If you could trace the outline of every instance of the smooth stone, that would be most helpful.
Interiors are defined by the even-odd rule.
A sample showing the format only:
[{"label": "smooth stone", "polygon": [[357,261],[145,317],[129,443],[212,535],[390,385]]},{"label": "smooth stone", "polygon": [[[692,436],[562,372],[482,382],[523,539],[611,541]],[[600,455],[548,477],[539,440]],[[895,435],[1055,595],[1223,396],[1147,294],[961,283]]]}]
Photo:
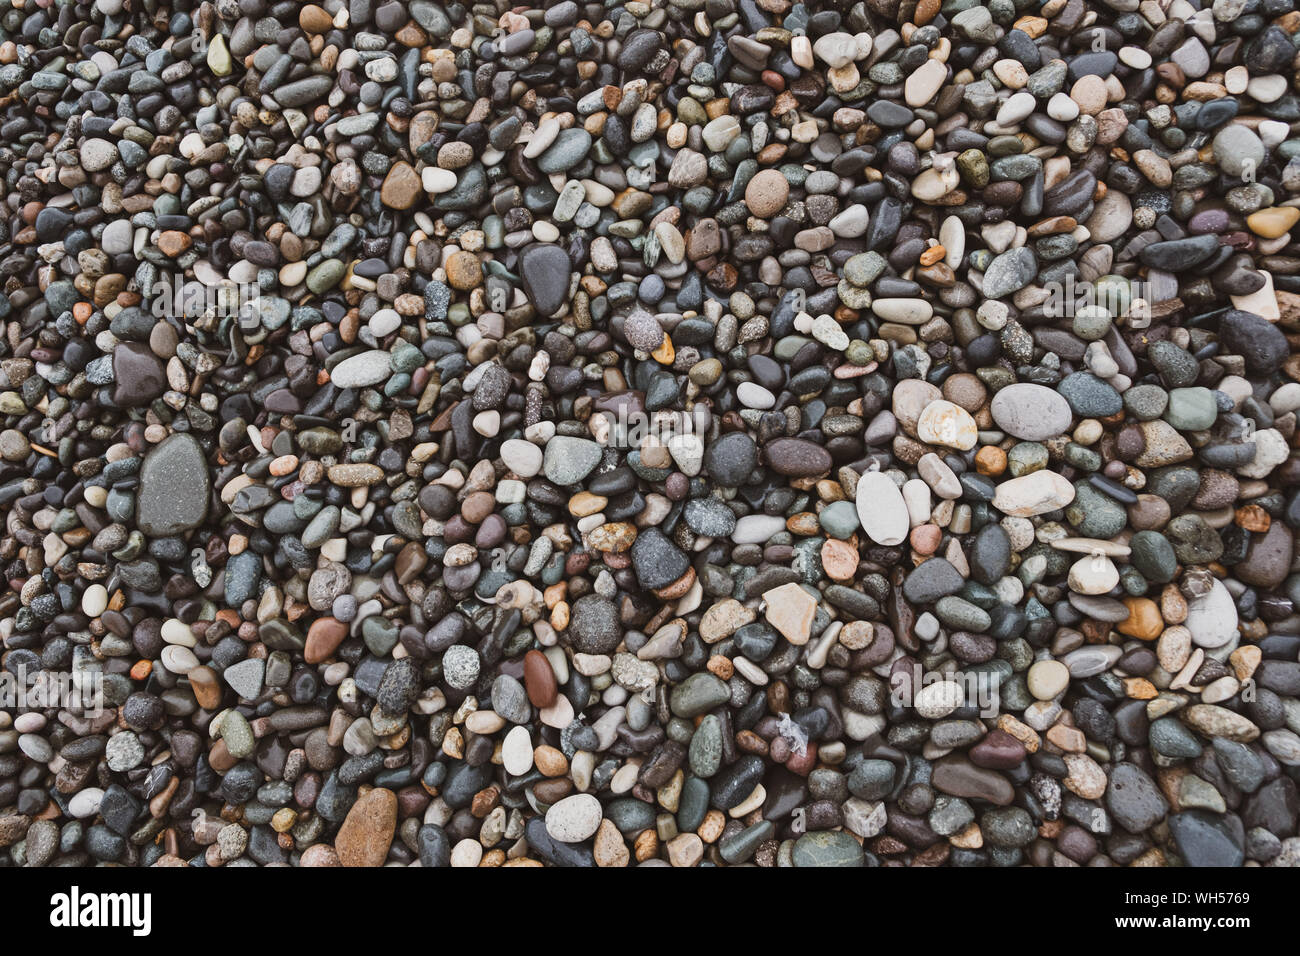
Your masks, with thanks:
[{"label": "smooth stone", "polygon": [[1073,418],[1073,413],[1066,399],[1052,389],[1032,383],[1016,383],[999,390],[990,404],[990,413],[999,429],[1017,438],[1029,441],[1042,441],[1065,433]]},{"label": "smooth stone", "polygon": [[526,293],[540,317],[552,317],[566,303],[569,289],[571,262],[568,254],[559,246],[552,244],[534,243],[524,248],[519,254],[519,269]]},{"label": "smooth stone", "polygon": [[335,848],[341,865],[345,867],[380,867],[385,862],[396,828],[399,801],[393,791],[377,787],[358,798],[349,811],[335,840]]},{"label": "smooth stone", "polygon": [[1121,826],[1131,833],[1143,833],[1165,816],[1170,807],[1153,780],[1144,770],[1132,763],[1120,763],[1111,768],[1105,796],[1107,808]]},{"label": "smooth stone", "polygon": [[598,465],[602,455],[600,446],[594,441],[570,436],[556,435],[548,442],[544,453],[543,472],[548,480],[558,485],[565,486],[577,484],[587,477]]},{"label": "smooth stone", "polygon": [[392,372],[391,360],[388,351],[372,350],[345,359],[333,368],[330,374],[330,378],[334,385],[341,389],[366,387],[384,382],[389,378]]},{"label": "smooth stone", "polygon": [[906,538],[910,529],[907,507],[900,489],[888,476],[880,472],[866,472],[860,476],[855,497],[857,513],[864,532],[879,545],[890,546],[901,544]]},{"label": "smooth stone", "polygon": [[805,834],[797,839],[791,855],[795,868],[826,867],[861,867],[864,863],[864,852],[862,846],[848,833],[840,831],[818,831]]},{"label": "smooth stone", "polygon": [[1191,810],[1168,817],[1168,825],[1178,851],[1186,865],[1192,867],[1240,867],[1244,860],[1244,835],[1241,820],[1234,815],[1216,814],[1201,810]]},{"label": "smooth stone", "polygon": [[136,524],[142,532],[152,537],[172,537],[203,525],[208,513],[211,486],[207,458],[198,441],[188,433],[174,433],[149,452],[140,471],[140,483],[137,495]]},{"label": "smooth stone", "polygon": [[993,506],[1005,514],[1017,517],[1030,517],[1067,507],[1074,499],[1076,493],[1074,485],[1058,473],[1046,469],[1000,483],[992,502]]},{"label": "smooth stone", "polygon": [[1237,636],[1238,615],[1236,605],[1226,586],[1216,578],[1212,580],[1208,593],[1187,601],[1188,611],[1184,624],[1192,636],[1193,643],[1202,648],[1215,649],[1225,645]]},{"label": "smooth stone", "polygon": [[589,794],[575,794],[561,800],[549,808],[545,817],[546,831],[553,839],[562,843],[577,843],[592,837],[596,832],[603,817],[603,809],[597,798]]}]

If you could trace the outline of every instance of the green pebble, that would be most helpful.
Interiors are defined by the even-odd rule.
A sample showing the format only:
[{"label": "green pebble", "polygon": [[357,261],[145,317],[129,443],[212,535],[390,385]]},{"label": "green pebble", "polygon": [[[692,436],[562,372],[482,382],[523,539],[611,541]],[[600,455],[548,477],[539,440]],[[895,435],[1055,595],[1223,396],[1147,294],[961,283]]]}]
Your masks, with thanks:
[{"label": "green pebble", "polygon": [[849,833],[841,831],[818,831],[804,834],[795,843],[793,851],[793,860],[795,867],[801,868],[822,867],[862,867],[864,862],[864,853],[862,847]]},{"label": "green pebble", "polygon": [[1201,386],[1196,386],[1170,390],[1168,406],[1164,414],[1165,421],[1180,431],[1202,431],[1213,427],[1218,414],[1217,402],[1211,389]]},{"label": "green pebble", "polygon": [[1045,446],[1036,442],[1020,442],[1008,452],[1008,470],[1012,477],[1021,477],[1043,469],[1048,465],[1048,453]]},{"label": "green pebble", "polygon": [[1119,534],[1127,524],[1126,510],[1113,499],[1092,487],[1087,481],[1075,482],[1076,498],[1065,510],[1066,519],[1076,528],[1079,536],[1109,540]]}]

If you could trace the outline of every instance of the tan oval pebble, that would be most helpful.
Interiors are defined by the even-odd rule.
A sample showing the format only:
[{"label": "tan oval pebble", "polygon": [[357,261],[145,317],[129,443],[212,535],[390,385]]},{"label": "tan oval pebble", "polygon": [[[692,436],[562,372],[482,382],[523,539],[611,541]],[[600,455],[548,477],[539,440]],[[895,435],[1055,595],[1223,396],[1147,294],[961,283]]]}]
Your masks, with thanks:
[{"label": "tan oval pebble", "polygon": [[1185,723],[1209,737],[1221,737],[1243,743],[1247,743],[1259,738],[1260,728],[1247,718],[1228,709],[1211,704],[1196,704],[1188,707],[1180,714]]},{"label": "tan oval pebble", "polygon": [[561,777],[568,771],[568,761],[562,752],[550,745],[542,745],[535,748],[533,752],[533,760],[539,771],[544,775],[550,777]]},{"label": "tan oval pebble", "polygon": [[1174,674],[1178,673],[1188,661],[1192,646],[1191,633],[1184,627],[1176,625],[1166,628],[1157,641],[1156,651],[1159,664],[1164,670]]},{"label": "tan oval pebble", "polygon": [[1039,700],[1052,700],[1065,690],[1069,683],[1069,669],[1062,663],[1054,659],[1035,662],[1029,669],[1026,676],[1026,684],[1031,693]]},{"label": "tan oval pebble", "polygon": [[1066,753],[1063,758],[1068,772],[1063,782],[1067,789],[1085,799],[1093,800],[1100,799],[1106,791],[1107,777],[1099,765],[1090,757],[1085,754]]},{"label": "tan oval pebble", "polygon": [[774,215],[784,207],[789,196],[790,186],[783,174],[774,169],[766,169],[759,172],[750,180],[745,189],[745,203],[751,213],[761,218],[768,218]]},{"label": "tan oval pebble", "polygon": [[480,710],[469,714],[466,718],[465,725],[467,729],[476,734],[483,735],[490,735],[502,729],[506,723],[505,718],[491,710]]},{"label": "tan oval pebble", "polygon": [[675,867],[694,867],[703,859],[704,845],[702,839],[695,833],[682,833],[668,842],[665,848],[671,865]]}]

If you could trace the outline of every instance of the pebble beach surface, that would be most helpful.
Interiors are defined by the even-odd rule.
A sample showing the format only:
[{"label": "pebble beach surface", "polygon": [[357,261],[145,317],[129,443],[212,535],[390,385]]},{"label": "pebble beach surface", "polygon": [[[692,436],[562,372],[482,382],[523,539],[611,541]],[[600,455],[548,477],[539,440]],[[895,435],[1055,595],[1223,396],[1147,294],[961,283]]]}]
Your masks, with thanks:
[{"label": "pebble beach surface", "polygon": [[[0,15],[0,519],[0,866],[1294,866],[1300,863],[1300,585],[1294,537],[1300,526],[1300,101],[1296,87],[1300,11],[1293,0],[619,0],[521,5],[392,0],[12,0]],[[97,701],[19,698],[19,689],[64,674],[98,690]]]}]

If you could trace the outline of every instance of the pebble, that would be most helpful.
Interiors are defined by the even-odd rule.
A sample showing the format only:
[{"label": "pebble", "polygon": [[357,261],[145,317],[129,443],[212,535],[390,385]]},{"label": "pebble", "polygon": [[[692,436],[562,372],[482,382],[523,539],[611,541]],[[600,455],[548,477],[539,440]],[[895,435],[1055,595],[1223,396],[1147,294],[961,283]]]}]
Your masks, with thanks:
[{"label": "pebble", "polygon": [[546,814],[546,831],[552,838],[562,843],[578,843],[594,835],[599,827],[603,817],[602,805],[594,796],[587,794],[577,794],[564,798],[549,808]]},{"label": "pebble", "polygon": [[349,810],[335,840],[334,847],[340,864],[345,867],[377,867],[384,863],[394,836],[399,810],[398,798],[391,790],[376,787],[357,799]]},{"label": "pebble", "polygon": [[909,528],[908,512],[899,487],[888,476],[878,472],[867,472],[859,477],[856,492],[856,510],[863,530],[871,540],[882,546],[892,546],[900,544],[907,536]]},{"label": "pebble", "polygon": [[1018,517],[1029,517],[1061,509],[1074,500],[1075,488],[1070,482],[1054,471],[1036,471],[1030,474],[1008,480],[998,484],[992,502],[993,506],[1007,515]]},{"label": "pebble", "polygon": [[0,56],[6,115],[5,347],[0,360],[0,496],[9,601],[0,623],[5,671],[39,666],[104,678],[103,715],[59,705],[0,716],[0,865],[455,866],[1263,865],[1296,860],[1296,575],[1297,253],[1300,184],[1290,5],[1093,3],[729,4],[518,7],[223,2],[184,12],[104,0],[69,8],[39,0],[9,10]]},{"label": "pebble", "polygon": [[563,486],[576,484],[588,476],[600,461],[600,450],[598,445],[590,440],[565,436],[557,436],[548,441],[544,454],[542,469],[547,479],[557,485]]},{"label": "pebble", "polygon": [[1016,383],[999,390],[990,404],[990,413],[998,428],[1017,438],[1028,441],[1041,441],[1065,434],[1074,416],[1067,401],[1060,393],[1044,386],[1031,383]]}]

